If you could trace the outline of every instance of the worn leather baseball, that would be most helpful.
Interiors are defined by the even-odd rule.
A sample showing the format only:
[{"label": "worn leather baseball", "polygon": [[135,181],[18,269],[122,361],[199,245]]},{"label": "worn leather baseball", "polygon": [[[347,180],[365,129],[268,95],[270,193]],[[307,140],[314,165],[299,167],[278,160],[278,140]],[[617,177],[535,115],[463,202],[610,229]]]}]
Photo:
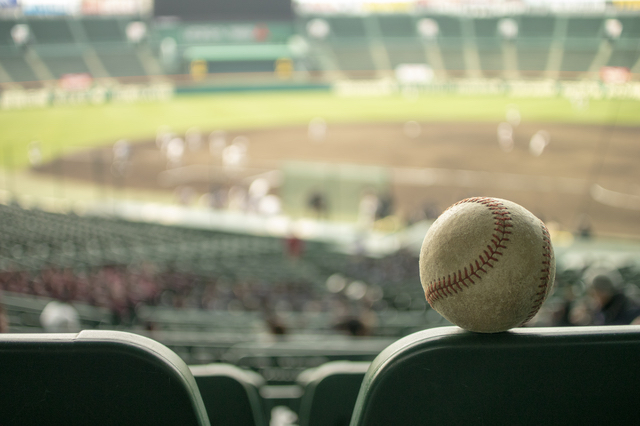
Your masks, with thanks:
[{"label": "worn leather baseball", "polygon": [[555,276],[555,259],[548,231],[544,223],[520,205],[506,200],[483,197],[464,199],[450,207],[430,226],[423,242],[420,255],[420,277],[427,301],[434,309],[451,322],[469,331],[485,333],[501,332],[526,323],[537,313],[552,288]]}]

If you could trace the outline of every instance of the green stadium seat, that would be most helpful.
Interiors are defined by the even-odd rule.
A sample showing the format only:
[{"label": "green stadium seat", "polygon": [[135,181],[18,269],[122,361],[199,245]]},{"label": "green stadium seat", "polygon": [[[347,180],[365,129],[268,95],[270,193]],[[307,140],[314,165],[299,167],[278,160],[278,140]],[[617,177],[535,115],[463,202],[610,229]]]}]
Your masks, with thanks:
[{"label": "green stadium seat", "polygon": [[480,39],[492,39],[499,38],[498,30],[498,26],[499,18],[485,18],[483,19],[476,19],[473,21],[476,37]]},{"label": "green stadium seat", "polygon": [[13,46],[14,44],[11,34],[11,29],[18,23],[12,20],[4,20],[0,22],[0,45],[5,46]]},{"label": "green stadium seat", "polygon": [[415,20],[409,15],[380,15],[378,18],[378,23],[381,35],[384,38],[417,38]]},{"label": "green stadium seat", "polygon": [[514,330],[496,334],[478,334],[464,331],[457,327],[446,327],[417,332],[398,341],[384,350],[372,363],[364,379],[350,426],[433,424],[442,425],[490,424],[495,425],[534,425],[635,424],[637,420],[637,402],[640,396],[640,326],[607,327],[535,328]]},{"label": "green stadium seat", "polygon": [[464,50],[461,44],[460,46],[441,46],[441,54],[445,67],[449,72],[453,71],[457,71],[462,74],[466,68],[466,64],[464,54]]},{"label": "green stadium seat", "polygon": [[267,425],[266,417],[259,393],[259,388],[265,384],[264,379],[255,372],[243,370],[233,365],[218,363],[190,367],[191,371],[195,378],[209,417],[213,424],[218,424],[228,426],[244,426],[248,425],[263,426]]},{"label": "green stadium seat", "polygon": [[536,38],[549,39],[553,38],[555,28],[556,18],[553,16],[521,16],[519,20],[519,25],[518,38]]},{"label": "green stadium seat", "polygon": [[576,72],[583,72],[589,69],[597,53],[597,46],[588,47],[579,49],[565,49],[560,69],[561,71]]},{"label": "green stadium seat", "polygon": [[305,389],[300,403],[299,420],[299,426],[348,426],[362,382],[370,363],[363,362],[337,361],[327,363],[317,368],[307,370],[300,374],[297,382]]},{"label": "green stadium seat", "polygon": [[118,20],[114,19],[106,19],[103,18],[99,19],[85,19],[81,21],[84,30],[87,37],[92,43],[116,42],[126,42],[126,36]]},{"label": "green stadium seat", "polygon": [[38,44],[55,44],[74,43],[75,40],[67,21],[65,20],[30,20],[28,24],[33,34],[35,39]]},{"label": "green stadium seat", "polygon": [[425,63],[427,60],[424,47],[417,38],[413,39],[397,39],[384,42],[388,55],[390,63],[392,69],[394,69],[401,64],[418,64]]},{"label": "green stadium seat", "polygon": [[630,69],[634,66],[640,56],[637,48],[620,48],[616,46],[613,51],[611,55],[607,64],[608,66],[621,67],[625,67]]},{"label": "green stadium seat", "polygon": [[462,38],[462,30],[461,21],[458,17],[444,16],[430,16],[428,17],[434,20],[438,23],[439,31],[439,37],[444,38]]},{"label": "green stadium seat", "polygon": [[141,63],[138,55],[135,49],[130,47],[120,46],[116,48],[106,49],[101,49],[97,50],[98,55],[104,66],[112,77],[119,77],[140,76],[147,75]]},{"label": "green stadium seat", "polygon": [[0,425],[79,425],[83,424],[100,425],[128,424],[137,425],[209,425],[209,420],[196,383],[187,365],[174,353],[156,341],[134,334],[112,331],[83,331],[77,334],[0,334]]},{"label": "green stadium seat", "polygon": [[640,35],[640,19],[636,16],[630,16],[628,17],[620,17],[616,18],[622,23],[623,29],[622,27],[621,39],[637,39]]},{"label": "green stadium seat", "polygon": [[348,45],[341,43],[333,46],[333,51],[340,68],[345,71],[360,71],[375,70],[375,65],[369,49],[367,45]]},{"label": "green stadium seat", "polygon": [[569,38],[573,37],[586,38],[595,38],[600,37],[604,21],[601,17],[594,18],[572,18],[567,21],[567,37]]},{"label": "green stadium seat", "polygon": [[80,73],[91,73],[81,55],[63,55],[57,56],[41,55],[41,58],[49,69],[55,78],[60,78],[63,74]]},{"label": "green stadium seat", "polygon": [[331,30],[331,38],[366,38],[366,32],[365,23],[363,19],[359,17],[333,17],[328,20]]},{"label": "green stadium seat", "polygon": [[5,70],[13,80],[18,82],[23,81],[34,81],[38,80],[33,70],[25,60],[20,53],[14,53],[8,54],[3,54],[0,58],[0,62]]}]

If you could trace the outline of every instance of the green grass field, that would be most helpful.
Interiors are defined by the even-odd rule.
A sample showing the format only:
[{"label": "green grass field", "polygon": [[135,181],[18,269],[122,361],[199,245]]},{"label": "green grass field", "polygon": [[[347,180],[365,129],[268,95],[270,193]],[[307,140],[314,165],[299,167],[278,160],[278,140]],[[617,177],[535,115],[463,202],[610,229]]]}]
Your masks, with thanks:
[{"label": "green grass field", "polygon": [[594,124],[614,122],[618,125],[640,124],[640,101],[592,100],[585,110],[575,110],[566,98],[522,99],[499,96],[427,95],[414,99],[407,99],[399,95],[386,97],[341,98],[329,93],[299,92],[295,93],[244,93],[179,96],[170,101],[159,103],[109,104],[97,106],[80,106],[8,111],[0,111],[0,145],[3,158],[11,151],[11,161],[3,160],[0,165],[21,168],[28,164],[26,145],[33,140],[40,141],[45,160],[77,149],[112,143],[124,137],[133,141],[153,137],[159,126],[166,125],[181,133],[193,125],[207,131],[218,129],[250,129],[307,123],[312,117],[323,117],[329,124],[340,122],[398,122],[410,120],[425,121],[503,121],[508,104],[518,105],[523,120],[541,122],[589,123]]}]

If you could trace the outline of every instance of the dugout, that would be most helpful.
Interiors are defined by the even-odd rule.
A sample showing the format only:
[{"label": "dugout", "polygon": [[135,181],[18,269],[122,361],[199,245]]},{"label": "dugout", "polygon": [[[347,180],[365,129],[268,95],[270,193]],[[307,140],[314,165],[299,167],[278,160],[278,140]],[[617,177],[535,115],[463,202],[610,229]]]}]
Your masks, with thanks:
[{"label": "dugout", "polygon": [[[335,221],[353,221],[358,219],[360,204],[363,196],[368,193],[373,193],[380,198],[390,192],[391,177],[388,169],[382,167],[348,164],[333,164],[309,162],[287,162],[281,168],[284,177],[281,193],[283,204],[283,210],[292,217],[312,217],[317,216],[321,219],[327,219]],[[322,195],[326,208],[324,213],[315,213],[309,202],[317,193]]]}]

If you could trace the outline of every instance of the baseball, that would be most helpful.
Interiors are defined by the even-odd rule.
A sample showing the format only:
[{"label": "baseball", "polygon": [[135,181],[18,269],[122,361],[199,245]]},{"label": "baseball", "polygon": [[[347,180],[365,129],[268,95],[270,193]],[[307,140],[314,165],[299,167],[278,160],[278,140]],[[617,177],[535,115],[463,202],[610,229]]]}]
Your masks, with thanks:
[{"label": "baseball", "polygon": [[429,305],[451,322],[469,331],[484,333],[502,332],[525,323],[535,315],[550,292],[555,276],[555,259],[548,231],[544,223],[520,205],[503,199],[483,197],[464,199],[450,207],[430,226],[422,245],[419,262],[421,282]]}]

